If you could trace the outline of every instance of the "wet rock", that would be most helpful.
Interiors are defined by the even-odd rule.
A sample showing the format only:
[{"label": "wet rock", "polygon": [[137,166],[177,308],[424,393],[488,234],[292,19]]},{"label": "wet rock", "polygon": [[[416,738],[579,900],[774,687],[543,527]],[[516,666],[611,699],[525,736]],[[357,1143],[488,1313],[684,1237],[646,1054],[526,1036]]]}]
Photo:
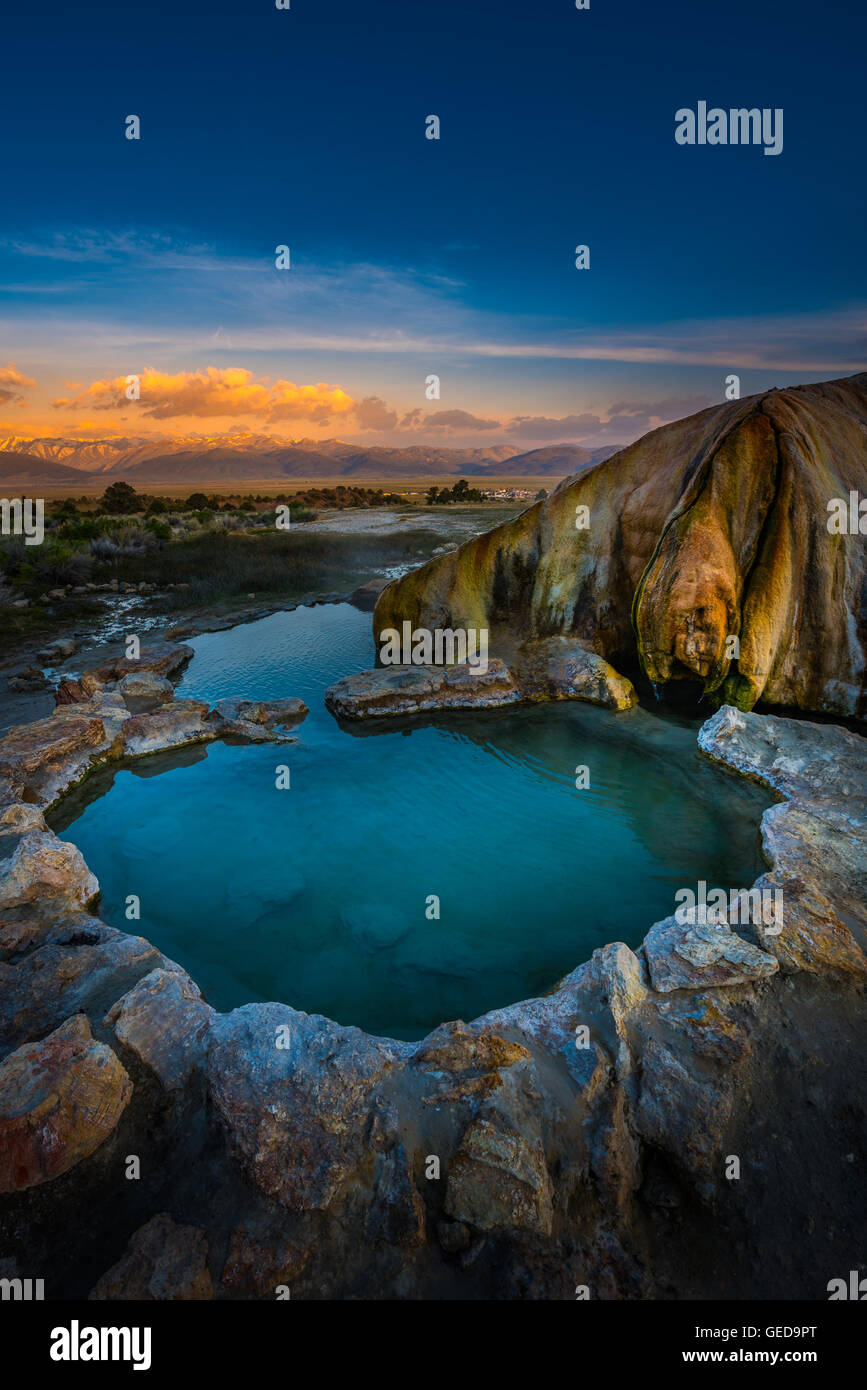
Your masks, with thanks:
[{"label": "wet rock", "polygon": [[412,1046],[369,1037],[356,1028],[344,1028],[319,1016],[302,1014],[280,1004],[248,1005],[214,1019],[208,1069],[210,1090],[233,1151],[251,1180],[264,1192],[295,1212],[325,1208],[344,1179],[365,1158],[365,1128],[369,1124],[374,1090],[389,1070],[412,1052]]},{"label": "wet rock", "polygon": [[203,1001],[199,989],[184,971],[159,968],[144,977],[112,1007],[105,1019],[106,1024],[113,1026],[119,1042],[130,1048],[142,1062],[153,1070],[166,1090],[175,1090],[186,1084],[195,1068],[203,1066],[206,1057],[208,1035],[215,1011]]},{"label": "wet rock", "polygon": [[176,1223],[168,1213],[161,1213],[150,1220],[133,1235],[121,1259],[99,1279],[89,1296],[94,1301],[197,1301],[213,1299],[213,1286],[208,1267],[209,1248],[206,1233],[198,1227]]},{"label": "wet rock", "polygon": [[60,1176],[93,1153],[113,1131],[132,1094],[132,1085],[120,1061],[108,1047],[92,1038],[89,1023],[83,1016],[72,1017],[40,1042],[25,1044],[0,1062],[0,1192],[18,1191]]},{"label": "wet rock", "polygon": [[152,713],[131,716],[123,727],[123,748],[126,756],[136,756],[193,743],[213,740],[219,735],[213,724],[207,722],[208,706],[205,702],[196,700],[178,700]]},{"label": "wet rock", "polygon": [[662,992],[685,988],[733,985],[768,977],[780,968],[776,959],[738,936],[727,923],[716,924],[696,922],[681,924],[672,916],[654,924],[645,938],[643,948],[653,988]]},{"label": "wet rock", "polygon": [[66,678],[61,680],[55,691],[55,706],[62,706],[83,703],[88,698],[83,685],[79,680]]},{"label": "wet rock", "polygon": [[503,661],[490,659],[485,673],[467,663],[450,666],[394,665],[345,677],[326,691],[325,704],[337,717],[354,718],[411,713],[434,709],[463,708],[492,708],[514,703],[521,699],[521,692]]},{"label": "wet rock", "polygon": [[220,736],[233,735],[257,743],[271,742],[284,743],[296,741],[280,731],[292,728],[303,721],[309,711],[304,702],[294,697],[271,701],[251,701],[240,699],[224,699],[218,702],[207,718],[218,727]]},{"label": "wet rock", "polygon": [[636,704],[638,697],[631,682],[616,671],[605,659],[589,649],[580,641],[561,635],[523,645],[519,650],[516,677],[523,693],[532,698],[584,700],[614,710],[626,710]]},{"label": "wet rock", "polygon": [[239,720],[269,728],[278,726],[291,727],[303,720],[309,712],[308,708],[302,700],[293,697],[267,701],[253,701],[237,698],[223,699],[217,702],[212,712],[212,718],[231,723]]},{"label": "wet rock", "polygon": [[849,799],[845,802],[826,797],[777,805],[766,810],[762,819],[762,839],[765,856],[773,866],[773,879],[792,884],[811,882],[832,898],[840,919],[855,927],[863,917],[863,905],[867,898],[867,800]]},{"label": "wet rock", "polygon": [[475,1119],[465,1132],[458,1151],[449,1166],[445,1211],[452,1219],[483,1231],[516,1228],[550,1234],[552,1223],[552,1191],[541,1140],[528,1138],[492,1111]]},{"label": "wet rock", "polygon": [[861,976],[867,973],[867,943],[863,907],[867,889],[867,739],[838,726],[796,721],[723,708],[700,729],[699,745],[709,757],[770,786],[791,801],[769,808],[762,817],[763,849],[773,869],[754,886],[782,902],[782,931],[774,932],[757,925],[756,940],[763,950],[776,958],[784,971],[832,971]]}]

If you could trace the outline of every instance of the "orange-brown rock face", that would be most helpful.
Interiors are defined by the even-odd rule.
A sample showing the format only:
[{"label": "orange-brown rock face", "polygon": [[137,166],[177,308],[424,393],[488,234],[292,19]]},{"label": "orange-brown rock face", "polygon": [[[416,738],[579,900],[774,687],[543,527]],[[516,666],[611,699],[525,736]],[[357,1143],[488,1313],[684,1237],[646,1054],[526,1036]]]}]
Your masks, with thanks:
[{"label": "orange-brown rock face", "polygon": [[757,701],[860,717],[867,711],[865,589],[867,585],[867,538],[829,530],[831,500],[867,497],[867,373],[843,380],[773,392],[720,406],[654,431],[506,524],[431,562],[384,589],[374,613],[374,635],[407,619],[418,627],[488,627],[494,653],[508,654],[516,642],[561,633],[579,637],[619,669],[633,673],[639,666],[655,684],[687,680],[746,710]]}]

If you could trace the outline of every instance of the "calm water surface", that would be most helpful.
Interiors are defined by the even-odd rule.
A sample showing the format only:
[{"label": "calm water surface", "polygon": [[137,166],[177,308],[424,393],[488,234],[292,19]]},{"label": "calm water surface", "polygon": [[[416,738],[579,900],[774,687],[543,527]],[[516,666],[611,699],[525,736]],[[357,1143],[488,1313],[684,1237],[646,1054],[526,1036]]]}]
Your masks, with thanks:
[{"label": "calm water surface", "polygon": [[[769,794],[714,769],[696,751],[697,722],[641,708],[618,716],[576,703],[340,726],[323,707],[323,690],[342,675],[374,665],[371,616],[341,603],[283,613],[192,641],[196,653],[178,693],[203,698],[301,696],[311,709],[294,745],[210,746],[150,758],[94,780],[53,819],[80,848],[101,883],[103,916],[117,927],[139,931],[191,973],[211,1003],[223,1010],[253,1001],[277,1000],[379,1033],[415,1039],[446,1018],[465,1018],[543,991],[611,939],[638,945],[652,922],[674,911],[674,890],[704,879],[716,887],[747,886],[762,868],[757,826]],[[141,921],[131,926],[123,915],[129,893],[141,898]],[[291,789],[274,786],[279,763],[290,766]],[[440,898],[440,920],[427,920],[425,903],[432,894]],[[590,788],[575,789],[577,765],[590,767]]]}]

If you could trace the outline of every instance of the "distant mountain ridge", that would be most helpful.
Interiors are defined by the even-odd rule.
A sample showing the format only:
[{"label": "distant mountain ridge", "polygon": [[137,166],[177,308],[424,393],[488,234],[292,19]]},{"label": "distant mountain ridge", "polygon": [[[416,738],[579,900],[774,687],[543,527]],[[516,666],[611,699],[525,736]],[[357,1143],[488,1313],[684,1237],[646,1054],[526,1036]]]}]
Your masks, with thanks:
[{"label": "distant mountain ridge", "polygon": [[82,470],[66,466],[49,459],[44,459],[19,451],[3,450],[0,454],[0,487],[6,483],[23,484],[34,482],[68,482],[73,484],[82,478]]},{"label": "distant mountain ridge", "polygon": [[[507,477],[566,477],[610,456],[620,445],[591,450],[565,443],[516,454],[512,445],[504,444],[464,449],[421,445],[395,447],[358,445],[337,439],[284,441],[251,433],[204,438],[199,436],[172,439],[116,437],[87,440],[60,438],[28,439],[13,435],[0,440],[0,478],[25,482],[92,480],[95,474],[128,479],[133,485],[254,481],[311,480],[340,477],[409,479],[428,476]],[[16,460],[11,472],[6,462]]]}]

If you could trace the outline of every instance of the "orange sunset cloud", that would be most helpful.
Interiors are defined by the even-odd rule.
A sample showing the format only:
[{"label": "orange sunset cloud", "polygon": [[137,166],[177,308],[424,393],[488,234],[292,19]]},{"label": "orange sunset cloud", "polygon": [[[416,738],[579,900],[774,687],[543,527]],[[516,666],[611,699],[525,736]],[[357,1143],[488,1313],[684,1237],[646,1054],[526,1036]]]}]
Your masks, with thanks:
[{"label": "orange sunset cloud", "polygon": [[346,416],[355,409],[356,400],[339,387],[322,383],[299,385],[287,380],[256,381],[248,369],[208,367],[203,371],[166,374],[149,367],[139,375],[94,381],[82,392],[74,396],[55,400],[52,405],[59,410],[114,410],[134,408],[150,418],[247,416],[256,415],[268,420],[301,420],[325,423],[331,416]]},{"label": "orange sunset cloud", "polygon": [[5,403],[17,404],[23,402],[24,398],[21,392],[26,389],[35,388],[36,382],[22,373],[15,367],[14,363],[10,361],[6,367],[0,367],[0,402]]}]

